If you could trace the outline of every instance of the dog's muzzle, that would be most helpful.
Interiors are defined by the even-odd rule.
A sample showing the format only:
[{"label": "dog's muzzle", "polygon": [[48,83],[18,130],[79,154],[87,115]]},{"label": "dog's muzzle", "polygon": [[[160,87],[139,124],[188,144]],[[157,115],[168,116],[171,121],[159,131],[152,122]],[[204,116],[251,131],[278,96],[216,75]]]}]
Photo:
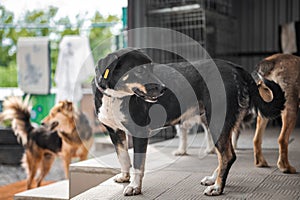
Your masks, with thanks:
[{"label": "dog's muzzle", "polygon": [[145,85],[146,93],[142,91],[137,88],[133,88],[133,92],[138,96],[145,100],[146,102],[153,103],[157,102],[158,98],[162,96],[165,92],[168,89],[163,85],[162,85],[154,83],[149,83]]}]

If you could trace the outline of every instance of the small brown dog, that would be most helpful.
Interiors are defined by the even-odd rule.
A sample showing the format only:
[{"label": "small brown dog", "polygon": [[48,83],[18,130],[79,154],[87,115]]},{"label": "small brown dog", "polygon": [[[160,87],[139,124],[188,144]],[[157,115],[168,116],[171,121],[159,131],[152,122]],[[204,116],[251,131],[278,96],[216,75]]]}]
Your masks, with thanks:
[{"label": "small brown dog", "polygon": [[[285,108],[282,112],[281,116],[282,120],[282,126],[280,135],[278,139],[279,147],[279,156],[278,160],[277,165],[280,170],[285,173],[296,173],[296,169],[290,165],[288,158],[288,150],[289,138],[296,124],[298,109],[299,105],[300,91],[300,58],[296,56],[287,54],[275,54],[265,59],[258,64],[257,69],[258,73],[265,78],[273,81],[279,84],[282,89],[285,93],[286,102],[285,103]],[[264,118],[259,115],[257,118],[257,126],[254,139],[253,138],[254,146],[254,157],[255,165],[259,167],[264,167],[268,166],[266,161],[262,154],[261,143],[262,145],[262,137],[268,122],[268,119]],[[272,99],[272,94],[266,96],[265,99]],[[270,91],[266,92],[270,94]]]},{"label": "small brown dog", "polygon": [[53,123],[58,122],[58,126],[55,128],[58,132],[59,136],[61,137],[63,142],[61,154],[62,154],[62,158],[64,162],[64,167],[66,178],[70,177],[69,176],[69,166],[73,157],[78,157],[81,161],[87,159],[89,151],[93,143],[93,138],[92,129],[86,116],[81,112],[76,110],[76,109],[72,102],[68,101],[61,101],[55,105],[50,111],[48,116],[44,118],[42,123],[48,126]]},{"label": "small brown dog", "polygon": [[5,120],[12,120],[12,128],[20,143],[24,146],[25,150],[22,161],[22,165],[25,169],[27,173],[27,189],[31,189],[33,186],[33,180],[35,177],[37,171],[41,171],[39,175],[36,182],[38,187],[40,186],[42,181],[47,174],[50,170],[54,160],[57,155],[61,150],[62,144],[62,140],[54,129],[58,124],[57,122],[51,123],[49,127],[41,126],[36,128],[31,124],[30,119],[30,107],[29,102],[27,97],[23,102],[21,98],[14,97],[6,99],[3,103],[3,111],[0,115],[0,121]]}]

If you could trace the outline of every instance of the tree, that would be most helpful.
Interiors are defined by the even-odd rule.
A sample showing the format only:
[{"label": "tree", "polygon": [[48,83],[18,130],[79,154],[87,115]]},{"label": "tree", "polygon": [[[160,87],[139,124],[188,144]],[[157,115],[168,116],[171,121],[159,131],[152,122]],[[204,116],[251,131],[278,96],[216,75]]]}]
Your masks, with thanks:
[{"label": "tree", "polygon": [[[49,36],[50,40],[52,78],[54,75],[58,57],[58,48],[60,40],[66,35],[77,35],[81,34],[81,28],[84,22],[88,20],[83,16],[77,15],[75,24],[71,24],[71,21],[68,16],[55,20],[58,8],[54,7],[50,7],[45,10],[40,10],[28,11],[19,19],[15,20],[12,12],[8,11],[2,6],[0,6],[0,23],[3,27],[0,28],[0,77],[1,75],[0,83],[0,87],[16,87],[17,85],[16,55],[17,47],[17,42],[20,37]],[[89,36],[91,48],[94,49],[93,54],[95,61],[106,54],[111,51],[113,43],[111,39],[113,35],[109,27],[103,26],[100,27],[96,26],[90,29]],[[99,12],[96,12],[93,18],[90,20],[92,24],[97,24],[105,22],[114,22],[120,20],[115,16],[109,16],[106,18],[102,16]],[[6,79],[2,74],[5,74]]]},{"label": "tree", "polygon": [[[8,67],[10,63],[10,62],[15,60],[15,57],[14,57],[10,55],[10,51],[12,47],[12,42],[14,42],[10,39],[10,35],[13,35],[13,29],[10,28],[6,29],[2,28],[1,30],[0,28],[0,46],[1,44],[0,53],[0,66]],[[14,15],[12,12],[8,11],[2,6],[0,6],[0,24],[3,26],[7,25],[5,24],[10,24],[12,23],[14,19]]]},{"label": "tree", "polygon": [[95,27],[91,28],[89,35],[90,44],[95,62],[99,61],[98,60],[106,55],[112,51],[112,47],[114,43],[113,39],[113,35],[111,31],[109,26],[102,26],[99,23],[107,22],[108,23],[116,22],[120,20],[117,16],[111,15],[110,15],[106,18],[104,17],[97,11],[91,21],[92,23]]}]

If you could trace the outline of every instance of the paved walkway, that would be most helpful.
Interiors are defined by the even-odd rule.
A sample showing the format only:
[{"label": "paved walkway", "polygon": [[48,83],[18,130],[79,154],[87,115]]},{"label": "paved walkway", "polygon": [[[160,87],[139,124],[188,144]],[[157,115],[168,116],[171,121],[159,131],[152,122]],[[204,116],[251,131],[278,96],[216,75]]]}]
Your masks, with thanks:
[{"label": "paved walkway", "polygon": [[[173,199],[248,199],[283,199],[300,200],[300,174],[284,174],[279,171],[276,166],[278,155],[277,137],[279,134],[279,129],[268,129],[264,136],[263,151],[266,158],[270,166],[269,168],[256,168],[253,163],[253,158],[252,141],[254,130],[247,130],[243,132],[238,144],[237,159],[230,171],[225,189],[223,195],[216,197],[208,197],[203,195],[206,186],[200,185],[200,181],[203,177],[211,174],[217,166],[217,159],[216,155],[212,155],[204,156],[202,144],[203,144],[203,134],[189,135],[189,155],[176,158],[170,154],[177,148],[178,138],[158,143],[152,144],[148,151],[146,167],[147,171],[144,178],[143,187],[143,194],[132,197],[126,197],[126,199]],[[79,200],[86,199],[124,199],[122,192],[126,184],[118,184],[109,179],[109,180],[90,190],[73,199]],[[290,163],[300,171],[300,140],[299,129],[296,129],[292,135],[289,148]],[[100,159],[105,162],[106,159]]]}]

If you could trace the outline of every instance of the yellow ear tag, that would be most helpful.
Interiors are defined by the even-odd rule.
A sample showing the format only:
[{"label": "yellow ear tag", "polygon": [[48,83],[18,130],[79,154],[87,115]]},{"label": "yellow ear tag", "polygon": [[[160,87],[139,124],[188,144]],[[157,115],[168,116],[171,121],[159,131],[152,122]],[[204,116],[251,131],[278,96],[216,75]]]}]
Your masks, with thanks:
[{"label": "yellow ear tag", "polygon": [[107,79],[109,73],[109,69],[106,69],[105,73],[104,74],[104,79]]}]

